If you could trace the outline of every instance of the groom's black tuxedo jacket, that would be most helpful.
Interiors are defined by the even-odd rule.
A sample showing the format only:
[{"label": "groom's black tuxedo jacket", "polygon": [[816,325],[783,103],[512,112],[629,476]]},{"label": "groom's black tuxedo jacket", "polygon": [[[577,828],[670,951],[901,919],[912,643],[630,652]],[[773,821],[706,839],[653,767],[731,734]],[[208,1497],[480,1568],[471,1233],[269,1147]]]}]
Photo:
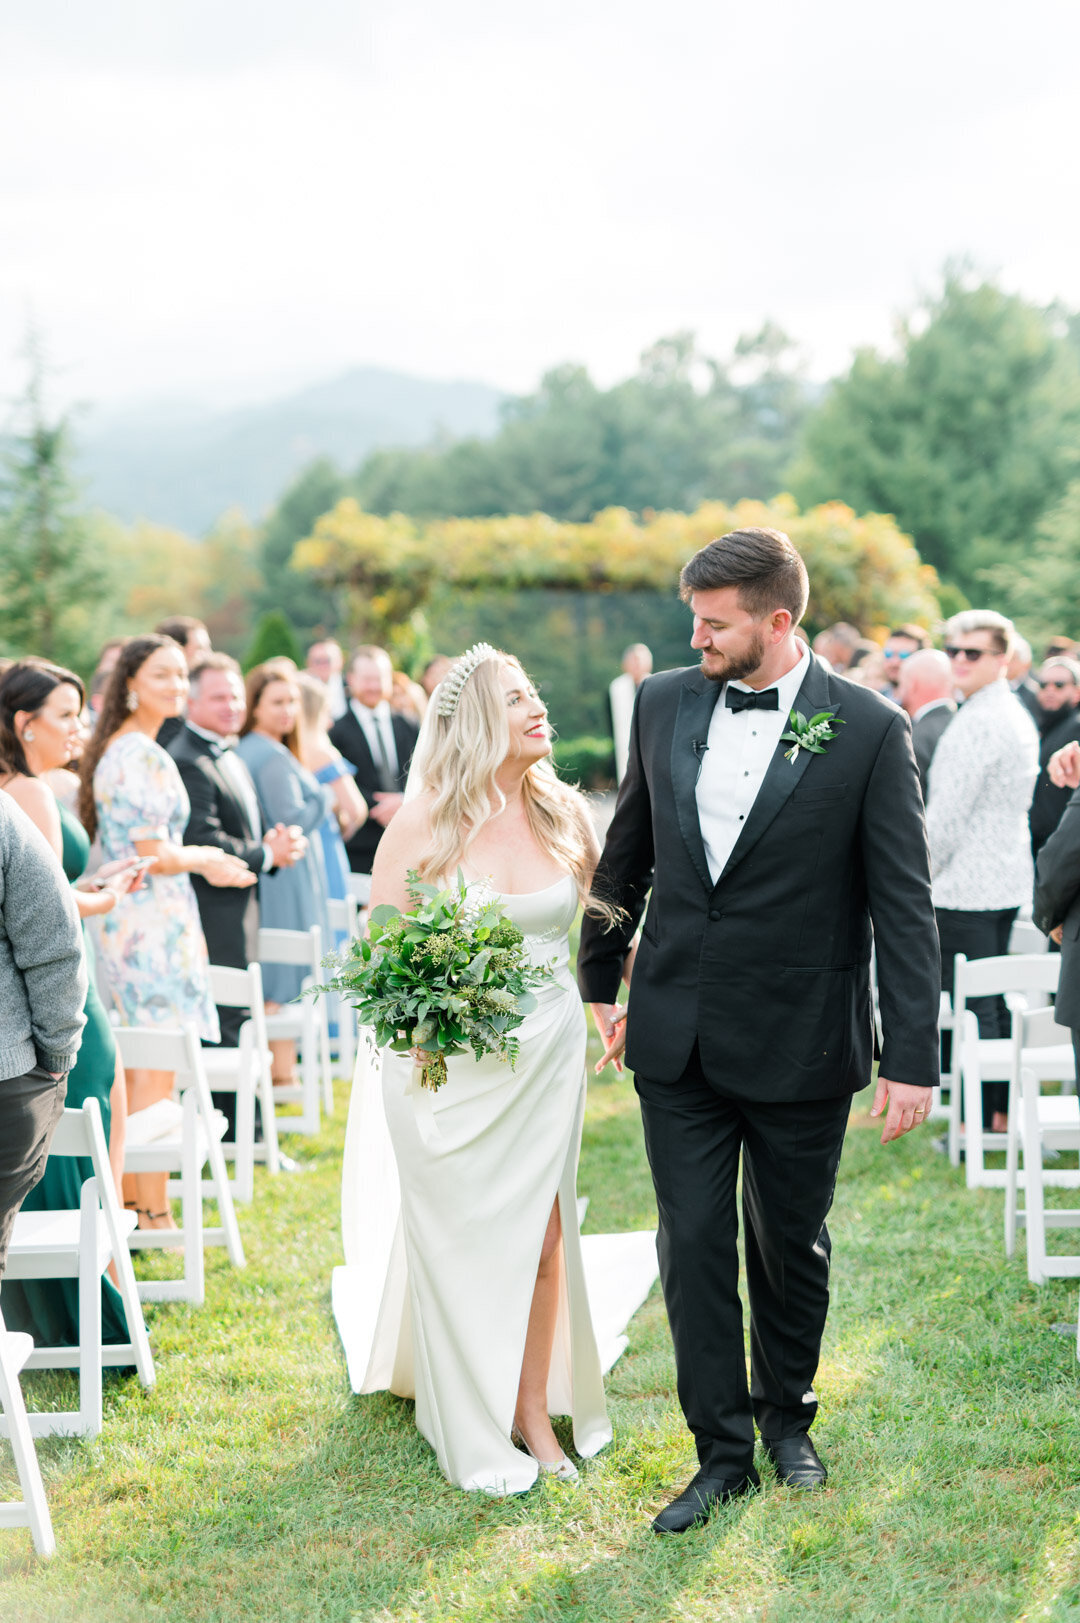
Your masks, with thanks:
[{"label": "groom's black tuxedo jacket", "polygon": [[715,885],[709,874],[694,796],[700,761],[721,686],[692,668],[653,675],[639,690],[632,728],[629,762],[595,881],[595,891],[625,909],[628,917],[612,931],[590,916],[584,922],[578,961],[580,987],[588,1002],[614,1002],[624,959],[649,895],[631,987],[626,1059],[633,1070],[658,1083],[681,1077],[696,1040],[708,1079],[732,1095],[762,1100],[822,1099],[856,1091],[870,1081],[874,1044],[869,972],[873,921],[884,1037],[881,1072],[890,1080],[930,1087],[938,1082],[939,954],[922,802],[907,716],[877,694],[846,681],[812,658],[794,708],[807,717],[831,709],[842,722],[820,756],[801,751],[795,763],[784,758],[789,744],[780,742],[727,865]]},{"label": "groom's black tuxedo jacket", "polygon": [[[212,744],[184,724],[169,745],[169,752],[176,763],[189,798],[191,811],[184,835],[184,844],[216,846],[241,859],[256,873],[263,873],[264,856],[261,827],[253,827],[245,804],[221,769]],[[257,910],[258,886],[245,889],[212,886],[196,874],[192,878],[211,964],[242,968],[248,965],[248,941],[252,936],[252,922],[248,912]]]}]

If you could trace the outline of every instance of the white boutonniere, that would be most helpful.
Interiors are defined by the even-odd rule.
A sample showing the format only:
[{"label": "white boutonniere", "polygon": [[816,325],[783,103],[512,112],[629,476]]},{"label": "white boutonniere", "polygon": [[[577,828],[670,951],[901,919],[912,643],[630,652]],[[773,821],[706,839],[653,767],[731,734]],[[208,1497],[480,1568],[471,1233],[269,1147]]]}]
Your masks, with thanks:
[{"label": "white boutonniere", "polygon": [[836,735],[832,729],[833,725],[845,725],[844,721],[831,711],[822,711],[807,719],[800,711],[792,711],[789,716],[790,729],[781,735],[781,742],[791,743],[792,748],[785,752],[785,758],[795,763],[801,749],[816,754],[823,754],[827,745]]}]

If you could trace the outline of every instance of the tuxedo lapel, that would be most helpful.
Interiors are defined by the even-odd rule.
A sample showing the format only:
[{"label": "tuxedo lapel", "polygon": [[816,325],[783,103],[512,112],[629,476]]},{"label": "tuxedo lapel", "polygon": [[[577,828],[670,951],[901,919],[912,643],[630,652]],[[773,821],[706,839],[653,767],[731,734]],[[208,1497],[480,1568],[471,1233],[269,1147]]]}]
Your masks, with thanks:
[{"label": "tuxedo lapel", "polygon": [[707,742],[711,718],[721,686],[694,672],[681,687],[671,749],[671,776],[675,805],[681,833],[695,868],[706,890],[711,890],[712,886],[698,815],[695,790]]},{"label": "tuxedo lapel", "polygon": [[[782,740],[778,744],[753,805],[717,883],[721,883],[754,846],[790,797],[815,758],[811,752],[801,749],[793,762],[785,754],[793,745]],[[811,660],[793,708],[807,719],[825,708],[838,713],[842,707],[833,693],[827,672],[814,656]]]}]

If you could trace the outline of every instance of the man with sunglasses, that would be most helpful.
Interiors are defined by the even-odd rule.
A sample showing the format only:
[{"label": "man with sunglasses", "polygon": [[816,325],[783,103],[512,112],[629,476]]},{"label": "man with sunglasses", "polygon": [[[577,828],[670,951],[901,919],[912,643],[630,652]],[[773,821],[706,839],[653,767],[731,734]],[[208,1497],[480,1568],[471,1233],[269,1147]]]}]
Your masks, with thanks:
[{"label": "man with sunglasses", "polygon": [[[933,879],[933,896],[940,939],[943,989],[951,993],[955,955],[975,959],[1005,954],[1016,912],[1030,898],[1033,876],[1028,813],[1038,772],[1038,736],[1032,720],[1010,689],[1005,675],[1013,636],[1012,622],[992,610],[969,610],[947,622],[945,648],[961,708],[939,742],[929,769],[927,823]],[[971,999],[982,1038],[1008,1037],[1009,1015],[1001,998]],[[1007,1127],[1007,1084],[984,1084],[984,1124],[994,1132]]]},{"label": "man with sunglasses", "polygon": [[882,690],[886,697],[896,699],[904,662],[918,651],[930,646],[929,636],[922,628],[908,623],[890,631],[883,650],[884,668],[888,686]]},{"label": "man with sunglasses", "polygon": [[1072,791],[1056,786],[1048,773],[1050,758],[1067,743],[1080,739],[1080,664],[1065,656],[1058,656],[1045,662],[1039,674],[1039,714],[1036,720],[1040,736],[1040,770],[1030,811],[1030,824],[1032,851],[1034,857],[1059,824]]}]

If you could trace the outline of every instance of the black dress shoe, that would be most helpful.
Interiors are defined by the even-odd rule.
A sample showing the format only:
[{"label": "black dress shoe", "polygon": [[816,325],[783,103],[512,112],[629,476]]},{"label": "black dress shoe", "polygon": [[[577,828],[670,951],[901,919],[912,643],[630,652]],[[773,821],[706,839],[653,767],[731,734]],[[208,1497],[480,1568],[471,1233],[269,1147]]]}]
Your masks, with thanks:
[{"label": "black dress shoe", "polygon": [[802,1489],[814,1489],[824,1487],[827,1479],[827,1471],[808,1436],[804,1433],[792,1437],[774,1440],[762,1439],[765,1452],[774,1465],[780,1481],[790,1487]]},{"label": "black dress shoe", "polygon": [[653,1531],[659,1534],[681,1533],[706,1521],[715,1506],[755,1490],[759,1485],[759,1478],[752,1467],[745,1475],[736,1478],[711,1476],[700,1469],[683,1492],[661,1511],[652,1524]]}]

